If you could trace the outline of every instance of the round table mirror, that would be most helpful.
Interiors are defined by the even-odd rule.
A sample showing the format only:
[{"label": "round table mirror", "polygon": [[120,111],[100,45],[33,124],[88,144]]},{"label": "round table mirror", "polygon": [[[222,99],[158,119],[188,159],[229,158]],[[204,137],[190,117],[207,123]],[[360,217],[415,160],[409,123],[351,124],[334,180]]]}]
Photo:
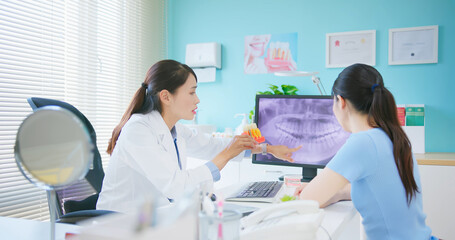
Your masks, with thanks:
[{"label": "round table mirror", "polygon": [[[49,106],[40,108],[31,114],[23,121],[18,130],[16,138],[15,151],[15,156],[18,167],[24,176],[31,182],[41,188],[49,190],[50,194],[50,201],[51,205],[56,203],[56,199],[55,190],[68,186],[85,177],[93,159],[93,146],[87,129],[80,119],[70,111],[56,106]],[[51,227],[51,239],[55,239],[55,213],[52,206],[50,207]]]}]

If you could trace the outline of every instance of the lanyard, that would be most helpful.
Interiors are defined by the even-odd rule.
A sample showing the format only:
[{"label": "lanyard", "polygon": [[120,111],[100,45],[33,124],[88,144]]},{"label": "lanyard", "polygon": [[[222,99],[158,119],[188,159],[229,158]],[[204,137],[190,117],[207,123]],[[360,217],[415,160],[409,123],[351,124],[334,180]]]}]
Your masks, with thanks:
[{"label": "lanyard", "polygon": [[[182,170],[181,161],[180,162],[179,151],[177,145],[177,138],[175,138],[174,141],[174,143],[176,150],[178,161],[178,165],[179,163],[180,170]],[[168,198],[169,202],[173,203],[172,202],[175,200]]]},{"label": "lanyard", "polygon": [[179,167],[180,167],[180,170],[182,170],[181,161],[180,162],[179,151],[177,145],[177,138],[175,138],[174,141],[174,143],[177,155]]}]

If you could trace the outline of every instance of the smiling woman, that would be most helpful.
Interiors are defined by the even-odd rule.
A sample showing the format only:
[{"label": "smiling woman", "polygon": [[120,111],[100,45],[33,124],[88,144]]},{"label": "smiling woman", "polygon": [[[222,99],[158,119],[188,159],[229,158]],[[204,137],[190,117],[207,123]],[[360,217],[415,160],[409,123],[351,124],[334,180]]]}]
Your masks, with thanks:
[{"label": "smiling woman", "polygon": [[244,68],[244,72],[249,74],[254,73],[252,74],[261,73],[267,73],[267,68],[262,57],[264,55],[266,47],[270,41],[271,35],[267,34],[268,35],[261,35],[247,36],[245,40]]}]

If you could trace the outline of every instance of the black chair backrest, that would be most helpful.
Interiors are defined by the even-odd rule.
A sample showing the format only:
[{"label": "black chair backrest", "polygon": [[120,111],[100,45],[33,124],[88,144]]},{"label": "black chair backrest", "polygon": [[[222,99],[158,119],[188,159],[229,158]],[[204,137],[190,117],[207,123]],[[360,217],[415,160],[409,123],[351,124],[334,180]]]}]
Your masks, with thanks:
[{"label": "black chair backrest", "polygon": [[[92,125],[89,121],[80,111],[70,104],[62,101],[50,99],[33,97],[26,100],[29,102],[29,103],[33,110],[46,106],[58,106],[68,110],[75,114],[86,126],[89,132],[91,139],[95,146],[94,150],[93,169],[90,169],[86,175],[85,178],[90,184],[98,194],[101,190],[102,184],[104,177],[104,172],[103,170],[101,156],[98,149],[96,145],[96,134],[94,129]],[[60,211],[59,216],[63,213]]]}]

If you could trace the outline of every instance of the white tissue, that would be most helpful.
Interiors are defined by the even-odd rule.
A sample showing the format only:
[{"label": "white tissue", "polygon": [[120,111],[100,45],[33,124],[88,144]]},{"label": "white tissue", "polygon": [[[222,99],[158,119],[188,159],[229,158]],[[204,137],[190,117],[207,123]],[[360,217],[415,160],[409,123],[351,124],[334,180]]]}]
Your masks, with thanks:
[{"label": "white tissue", "polygon": [[193,68],[194,71],[197,77],[198,82],[214,82],[216,79],[216,68],[214,67],[208,67],[206,68]]}]

